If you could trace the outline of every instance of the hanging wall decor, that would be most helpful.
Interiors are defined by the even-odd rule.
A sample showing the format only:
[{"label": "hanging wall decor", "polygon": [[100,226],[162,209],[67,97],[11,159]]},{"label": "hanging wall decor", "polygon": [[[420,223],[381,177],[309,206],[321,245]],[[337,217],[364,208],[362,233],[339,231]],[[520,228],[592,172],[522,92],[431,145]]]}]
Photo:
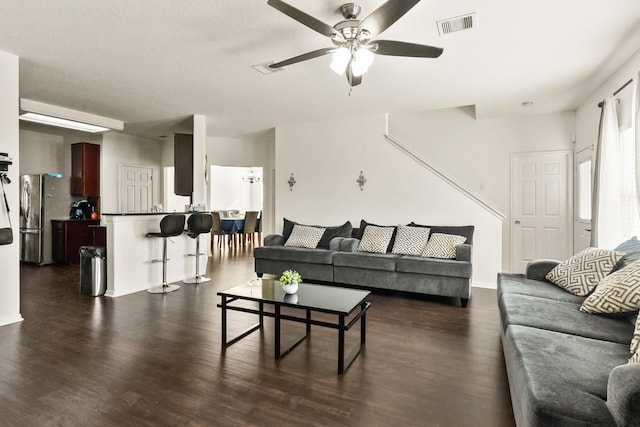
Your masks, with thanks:
[{"label": "hanging wall decor", "polygon": [[360,171],[360,174],[357,180],[355,181],[357,182],[359,186],[361,191],[363,191],[363,188],[365,184],[367,181],[363,174],[363,171]]}]

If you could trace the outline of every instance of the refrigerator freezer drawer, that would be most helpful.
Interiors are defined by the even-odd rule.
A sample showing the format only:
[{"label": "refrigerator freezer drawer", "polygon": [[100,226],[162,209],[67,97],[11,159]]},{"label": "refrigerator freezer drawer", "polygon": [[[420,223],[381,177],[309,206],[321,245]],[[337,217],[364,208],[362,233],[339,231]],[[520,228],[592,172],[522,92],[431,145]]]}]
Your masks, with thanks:
[{"label": "refrigerator freezer drawer", "polygon": [[29,230],[20,230],[20,243],[21,261],[40,264],[42,260],[41,241],[41,230],[31,229]]}]

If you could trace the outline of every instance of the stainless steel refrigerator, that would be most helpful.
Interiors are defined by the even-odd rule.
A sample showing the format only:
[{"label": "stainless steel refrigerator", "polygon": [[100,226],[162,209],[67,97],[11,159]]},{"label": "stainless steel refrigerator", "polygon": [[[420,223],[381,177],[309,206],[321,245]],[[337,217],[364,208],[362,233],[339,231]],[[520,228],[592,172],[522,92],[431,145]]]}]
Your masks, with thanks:
[{"label": "stainless steel refrigerator", "polygon": [[59,174],[44,174],[40,175],[21,175],[20,222],[20,237],[21,261],[39,264],[49,264],[53,262],[52,253],[52,232],[51,219],[61,219],[68,218],[71,200],[69,179]]}]

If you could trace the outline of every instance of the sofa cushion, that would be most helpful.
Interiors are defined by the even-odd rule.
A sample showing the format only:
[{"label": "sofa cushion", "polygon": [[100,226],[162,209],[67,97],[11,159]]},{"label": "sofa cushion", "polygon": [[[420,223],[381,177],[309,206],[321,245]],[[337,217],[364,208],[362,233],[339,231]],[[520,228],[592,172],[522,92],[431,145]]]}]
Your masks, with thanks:
[{"label": "sofa cushion", "polygon": [[631,264],[636,261],[640,260],[640,242],[636,236],[633,237],[617,246],[614,251],[622,252],[625,254],[616,264],[613,268],[611,272],[612,273],[621,269]]},{"label": "sofa cushion", "polygon": [[383,254],[386,253],[395,229],[394,227],[382,227],[370,225],[367,225],[365,229],[361,240],[358,246],[357,250],[361,252],[379,253]]},{"label": "sofa cushion", "polygon": [[254,257],[260,259],[267,259],[281,261],[301,262],[319,264],[332,264],[333,256],[338,252],[324,249],[314,249],[280,246],[262,246],[254,249]]},{"label": "sofa cushion", "polygon": [[579,311],[579,305],[574,303],[548,300],[548,299],[513,293],[503,293],[498,300],[503,327],[506,328],[511,325],[521,325],[581,336],[605,341],[609,341],[628,345],[631,340],[634,326],[624,319],[611,317],[595,316]]},{"label": "sofa cushion", "polygon": [[[313,227],[325,229],[324,233],[317,246],[318,248],[329,249],[329,242],[335,237],[351,237],[352,229],[352,225],[350,221],[348,221],[339,226],[323,226],[299,224],[300,225],[304,225],[308,227]],[[283,218],[283,230],[282,234],[285,242],[290,235],[296,222]]]},{"label": "sofa cushion", "polygon": [[387,226],[370,223],[364,220],[361,220],[360,225],[355,236],[353,236],[359,240],[362,240],[363,235],[367,225],[370,225],[378,227],[392,227],[394,230],[394,232],[387,248],[386,252],[391,252],[394,244],[395,240],[396,231],[395,226]]},{"label": "sofa cushion", "polygon": [[412,256],[401,256],[396,262],[396,271],[401,272],[421,274],[467,278],[471,278],[472,266],[470,262],[459,261],[446,259],[427,258]]},{"label": "sofa cushion", "polygon": [[560,263],[545,276],[551,282],[565,289],[570,292],[580,296],[587,296],[595,287],[611,270],[624,254],[620,252],[613,251],[606,249],[592,248],[588,248]]},{"label": "sofa cushion", "polygon": [[456,247],[466,241],[466,237],[462,236],[439,233],[432,233],[420,256],[447,259],[454,259],[456,256]]},{"label": "sofa cushion", "polygon": [[498,288],[497,290],[498,298],[504,293],[511,293],[528,295],[558,301],[571,302],[577,304],[581,304],[585,298],[580,296],[575,295],[549,282],[529,279],[522,274],[504,273],[498,273]]},{"label": "sofa cushion", "polygon": [[310,249],[316,248],[325,231],[324,228],[311,227],[295,224],[291,233],[283,246],[293,247],[312,248]]},{"label": "sofa cushion", "polygon": [[391,271],[392,272],[396,270],[396,263],[400,256],[395,254],[379,254],[359,252],[339,252],[334,255],[333,264],[335,266],[341,266],[375,270]]},{"label": "sofa cushion", "polygon": [[471,225],[467,226],[450,226],[428,225],[424,225],[411,222],[408,226],[417,227],[423,227],[430,228],[432,233],[438,233],[459,235],[463,236],[467,238],[466,243],[473,244],[473,235],[475,227]]},{"label": "sofa cushion", "polygon": [[393,246],[392,253],[406,255],[413,255],[418,256],[421,254],[429,239],[430,229],[426,228],[403,226],[398,226],[397,229],[395,241]]},{"label": "sofa cushion", "polygon": [[503,344],[513,403],[519,410],[515,412],[518,425],[545,426],[567,425],[578,426],[617,426],[607,406],[607,387],[610,371],[618,365],[625,364],[628,356],[624,345],[557,332],[516,325],[507,328]]},{"label": "sofa cushion", "polygon": [[580,308],[581,311],[597,314],[602,313],[614,313],[631,312],[640,309],[640,261],[637,261],[630,265],[609,275],[600,281],[595,290],[583,303]]},{"label": "sofa cushion", "polygon": [[630,347],[630,352],[633,353],[640,351],[640,316],[637,316],[633,335]]}]

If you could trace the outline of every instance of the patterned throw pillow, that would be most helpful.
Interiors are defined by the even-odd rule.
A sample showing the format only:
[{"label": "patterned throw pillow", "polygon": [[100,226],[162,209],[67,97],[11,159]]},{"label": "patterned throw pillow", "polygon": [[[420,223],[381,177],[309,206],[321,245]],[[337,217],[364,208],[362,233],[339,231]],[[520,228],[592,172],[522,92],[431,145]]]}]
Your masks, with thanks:
[{"label": "patterned throw pillow", "polygon": [[395,227],[382,227],[367,225],[362,236],[362,238],[358,246],[357,251],[363,252],[380,253],[386,253],[388,247],[394,232]]},{"label": "patterned throw pillow", "polygon": [[628,364],[640,364],[640,351],[639,351],[635,353],[634,353],[630,359],[629,358]]},{"label": "patterned throw pillow", "polygon": [[607,276],[613,267],[624,254],[623,253],[606,249],[588,248],[583,251],[560,263],[545,276],[549,281],[566,290],[578,296],[587,296],[605,276]]},{"label": "patterned throw pillow", "polygon": [[325,231],[325,228],[311,227],[295,224],[291,233],[284,246],[308,248],[316,248]]},{"label": "patterned throw pillow", "polygon": [[606,313],[610,314],[615,313],[631,312],[640,308],[640,261],[637,261],[632,264],[618,271],[607,276],[598,283],[595,290],[581,305],[580,311],[596,314]]},{"label": "patterned throw pillow", "polygon": [[398,226],[397,231],[396,238],[393,246],[392,253],[396,254],[411,255],[419,256],[428,242],[430,228],[403,226]]},{"label": "patterned throw pillow", "polygon": [[466,241],[466,237],[457,235],[438,233],[433,233],[421,254],[422,257],[427,257],[447,259],[456,259],[456,247]]}]

